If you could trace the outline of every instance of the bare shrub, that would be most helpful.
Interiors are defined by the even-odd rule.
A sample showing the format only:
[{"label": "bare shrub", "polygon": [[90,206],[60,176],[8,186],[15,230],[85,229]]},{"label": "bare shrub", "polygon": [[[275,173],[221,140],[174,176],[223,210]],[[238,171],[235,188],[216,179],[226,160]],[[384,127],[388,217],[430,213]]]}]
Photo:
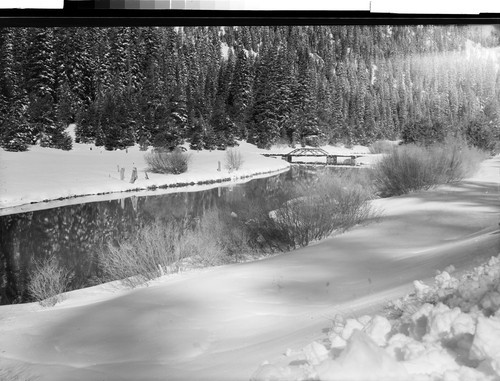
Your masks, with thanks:
[{"label": "bare shrub", "polygon": [[291,234],[290,241],[294,243],[294,247],[299,246],[307,246],[311,241],[321,239],[328,236],[334,231],[342,232],[348,229],[369,217],[370,209],[368,202],[370,195],[362,186],[354,182],[347,176],[334,177],[326,175],[321,175],[316,182],[306,187],[302,191],[303,196],[293,202],[288,202],[282,207],[277,210],[276,219],[281,228]]},{"label": "bare shrub", "polygon": [[346,174],[338,176],[332,176],[327,172],[318,175],[317,180],[310,183],[297,185],[276,208],[269,213],[262,209],[248,221],[248,226],[253,238],[252,244],[272,250],[288,250],[308,245],[312,241],[327,237],[335,231],[342,232],[371,217],[372,211],[369,202],[371,195],[369,188],[363,186],[355,176]]},{"label": "bare shrub", "polygon": [[124,284],[130,287],[136,287],[171,271],[177,270],[184,259],[190,258],[189,262],[196,266],[211,266],[233,261],[238,258],[239,254],[248,250],[244,231],[238,228],[238,224],[231,224],[229,220],[230,216],[224,216],[217,209],[206,212],[194,228],[183,231],[172,224],[163,224],[159,220],[150,226],[143,227],[131,238],[120,243],[116,246],[109,244],[107,252],[100,255],[99,260],[100,267],[109,280],[123,280]]},{"label": "bare shrub", "polygon": [[62,294],[67,291],[73,274],[60,265],[58,259],[52,256],[41,261],[35,261],[29,277],[28,288],[28,292],[33,299],[39,302],[42,306],[47,307],[53,306],[57,303],[63,300]]},{"label": "bare shrub", "polygon": [[250,251],[248,244],[248,237],[246,232],[228,212],[213,209],[206,212],[194,229],[185,233],[182,238],[181,243],[184,256],[192,258],[195,262],[204,266],[209,265],[216,265],[231,262],[237,259],[243,253]]},{"label": "bare shrub", "polygon": [[230,148],[226,150],[225,159],[225,167],[230,173],[234,170],[239,170],[241,167],[244,161],[240,151],[232,148]]},{"label": "bare shrub", "polygon": [[462,139],[448,138],[445,142],[426,147],[411,145],[400,146],[384,157],[375,165],[373,172],[374,180],[379,191],[382,196],[402,195],[414,191],[424,189],[440,184],[458,181],[472,174],[478,167],[481,161],[485,158],[485,154],[476,148],[468,146]]},{"label": "bare shrub", "polygon": [[443,143],[434,145],[429,147],[430,156],[432,159],[433,168],[436,178],[436,184],[459,181],[475,173],[478,169],[481,162],[488,157],[486,152],[479,149],[477,147],[471,146],[463,139],[451,137],[447,137]]},{"label": "bare shrub", "polygon": [[429,165],[429,159],[425,148],[415,146],[415,145],[400,146],[390,154],[382,158],[374,167],[374,177],[378,188],[382,196],[401,195],[419,189],[426,189],[433,184],[433,180]]},{"label": "bare shrub", "polygon": [[156,149],[149,153],[145,154],[145,160],[148,165],[149,171],[157,173],[170,174],[178,174],[183,173],[187,171],[190,159],[190,155],[181,151],[180,149],[176,149],[171,152]]},{"label": "bare shrub", "polygon": [[108,250],[99,255],[99,267],[110,280],[122,280],[128,287],[135,287],[160,276],[183,257],[179,249],[179,238],[180,234],[179,229],[171,225],[165,225],[158,221],[151,225],[141,228],[133,237],[120,243],[116,246],[108,243]]},{"label": "bare shrub", "polygon": [[225,263],[226,261],[226,254],[223,249],[218,243],[216,237],[210,234],[213,229],[204,223],[202,222],[195,230],[186,232],[181,243],[181,249],[184,254],[191,259],[193,264],[204,267],[207,266],[213,266]]}]

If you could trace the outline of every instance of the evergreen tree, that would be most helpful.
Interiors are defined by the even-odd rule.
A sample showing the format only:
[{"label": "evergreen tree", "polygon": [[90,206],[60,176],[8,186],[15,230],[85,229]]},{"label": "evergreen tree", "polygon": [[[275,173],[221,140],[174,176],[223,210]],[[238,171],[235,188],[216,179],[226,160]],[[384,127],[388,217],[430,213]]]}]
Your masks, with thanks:
[{"label": "evergreen tree", "polygon": [[291,120],[292,131],[291,135],[292,139],[292,145],[297,140],[302,145],[308,144],[313,145],[319,145],[321,131],[320,133],[317,111],[316,90],[314,87],[315,79],[315,75],[312,62],[308,51],[304,49],[298,53],[298,70],[296,78],[296,82],[291,101],[292,107]]},{"label": "evergreen tree", "polygon": [[20,48],[23,46],[24,34],[9,28],[0,28],[0,48],[4,54],[0,56],[0,146],[8,150],[15,151],[24,151],[28,149],[27,144],[32,142],[32,138],[30,128],[27,122],[25,112],[27,105],[27,97],[23,85],[22,71],[20,66],[22,61],[15,51],[21,52]]},{"label": "evergreen tree", "polygon": [[53,58],[53,29],[49,28],[35,28],[30,30],[28,37],[27,67],[26,80],[25,84],[29,102],[27,111],[28,117],[28,121],[33,131],[32,138],[34,143],[36,138],[41,138],[41,143],[49,146],[53,145],[52,138],[57,132],[55,113],[55,67]]},{"label": "evergreen tree", "polygon": [[162,93],[162,89],[164,88],[163,77],[161,72],[160,37],[151,26],[142,29],[139,54],[142,59],[140,64],[144,79],[142,85],[137,94],[138,119],[137,130],[137,139],[143,149],[147,148],[151,143],[153,134],[159,129],[158,125],[157,110],[163,106],[164,100]]},{"label": "evergreen tree", "polygon": [[343,92],[342,88],[335,79],[332,82],[332,90],[333,94],[332,99],[332,123],[330,135],[330,139],[329,143],[333,144],[337,142],[342,139],[345,129],[345,123],[343,100]]},{"label": "evergreen tree", "polygon": [[257,70],[257,76],[255,81],[253,111],[250,118],[250,132],[247,140],[256,144],[260,147],[268,147],[274,143],[281,134],[290,116],[291,106],[291,77],[289,60],[282,44],[277,40],[270,50],[264,53]]},{"label": "evergreen tree", "polygon": [[241,47],[237,53],[235,65],[227,102],[228,106],[228,113],[231,118],[237,127],[237,134],[239,138],[246,138],[247,132],[246,123],[248,119],[252,100],[252,93],[253,81],[250,64],[247,54]]}]

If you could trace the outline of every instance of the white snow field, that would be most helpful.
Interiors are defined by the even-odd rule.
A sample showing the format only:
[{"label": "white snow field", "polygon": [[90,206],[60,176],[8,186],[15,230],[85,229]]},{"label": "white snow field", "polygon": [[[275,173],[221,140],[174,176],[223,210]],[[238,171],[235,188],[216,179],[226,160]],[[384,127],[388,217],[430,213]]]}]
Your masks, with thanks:
[{"label": "white snow field", "polygon": [[[295,361],[295,372],[306,361],[299,356],[303,348],[315,341],[321,342],[327,338],[336,314],[347,318],[378,313],[385,303],[411,292],[413,280],[429,281],[437,270],[453,264],[457,272],[474,267],[500,252],[499,218],[500,157],[484,161],[477,175],[458,184],[442,186],[430,191],[373,201],[380,213],[378,221],[292,252],[254,262],[226,265],[167,276],[139,289],[128,290],[115,283],[69,292],[64,301],[52,308],[43,308],[37,304],[0,306],[0,369],[27,378],[32,376],[39,380],[249,380],[252,376],[259,380],[302,379],[292,375],[279,378],[258,374],[264,361],[284,367]],[[399,369],[395,376],[407,376],[408,368],[396,367],[388,354],[375,351],[377,345],[355,330],[357,324],[351,322],[353,337],[343,361],[347,365],[359,364],[350,379],[357,380],[374,379],[377,364],[387,364],[386,369]],[[377,340],[383,340],[387,327],[381,319],[371,330]],[[314,343],[307,352],[318,357],[310,362],[317,364],[324,360],[324,351]],[[428,362],[445,361],[451,366],[454,362],[440,352]],[[325,365],[326,376],[335,374],[335,363]],[[484,331],[489,332],[499,326],[487,320]],[[362,366],[364,360],[373,365]]]}]

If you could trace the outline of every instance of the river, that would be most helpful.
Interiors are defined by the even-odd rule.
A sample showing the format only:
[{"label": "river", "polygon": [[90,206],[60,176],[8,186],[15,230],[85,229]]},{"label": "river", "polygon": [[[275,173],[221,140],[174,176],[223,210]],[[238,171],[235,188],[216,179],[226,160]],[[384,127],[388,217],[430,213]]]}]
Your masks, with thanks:
[{"label": "river", "polygon": [[[173,221],[178,226],[187,228],[208,210],[214,208],[221,208],[237,214],[239,208],[254,204],[266,204],[275,197],[283,197],[283,192],[290,187],[292,183],[313,178],[316,170],[310,167],[300,166],[293,166],[289,171],[273,176],[251,180],[245,183],[221,186],[206,190],[142,196],[138,193],[119,199],[83,203],[0,216],[0,233],[2,238],[0,244],[0,304],[9,304],[29,301],[26,286],[30,270],[35,262],[54,255],[61,265],[73,272],[72,290],[100,283],[100,271],[96,262],[97,255],[104,250],[109,242],[116,243],[127,238],[138,229],[158,219],[165,221]],[[333,173],[340,168],[326,168]]]}]

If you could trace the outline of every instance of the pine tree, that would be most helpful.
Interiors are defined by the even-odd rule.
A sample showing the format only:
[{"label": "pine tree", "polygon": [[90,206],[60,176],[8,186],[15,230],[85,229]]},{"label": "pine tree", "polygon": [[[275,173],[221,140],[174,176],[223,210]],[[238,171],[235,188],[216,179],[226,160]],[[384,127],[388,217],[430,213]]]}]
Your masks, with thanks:
[{"label": "pine tree", "polygon": [[4,54],[0,56],[0,145],[5,149],[13,151],[24,151],[28,149],[27,144],[32,141],[32,137],[30,133],[30,129],[26,119],[25,111],[27,104],[27,97],[23,85],[22,71],[20,66],[23,61],[15,54],[23,51],[21,48],[24,41],[24,35],[23,30],[15,30],[8,28],[0,28],[0,48]]},{"label": "pine tree", "polygon": [[250,64],[247,54],[241,47],[237,53],[233,76],[228,96],[228,114],[237,126],[237,134],[239,138],[246,138],[247,132],[246,123],[248,119],[252,100],[252,93],[253,81]]},{"label": "pine tree", "polygon": [[28,121],[33,131],[32,137],[33,141],[40,137],[42,145],[53,146],[52,137],[58,133],[56,123],[54,110],[55,96],[55,69],[53,57],[53,29],[49,28],[34,28],[29,31],[28,40],[26,89],[29,101],[28,110]]},{"label": "pine tree", "polygon": [[142,57],[141,68],[144,78],[142,85],[137,94],[138,119],[137,132],[137,138],[143,150],[151,143],[152,137],[154,133],[158,128],[156,125],[157,119],[156,114],[158,109],[163,107],[164,98],[162,94],[162,89],[164,88],[163,77],[161,71],[160,37],[154,28],[148,27],[142,29],[139,52],[138,56]]},{"label": "pine tree", "polygon": [[271,49],[264,53],[257,70],[257,76],[255,81],[253,111],[250,118],[250,126],[251,130],[248,137],[249,141],[256,143],[259,147],[270,147],[277,139],[281,134],[290,116],[291,108],[291,86],[290,59],[287,55],[285,49],[277,38]]},{"label": "pine tree", "polygon": [[334,144],[342,139],[345,128],[344,106],[343,95],[343,91],[342,87],[338,83],[338,82],[335,78],[332,82],[332,124],[329,143]]},{"label": "pine tree", "polygon": [[213,129],[213,132],[215,136],[215,147],[223,149],[226,147],[235,145],[236,126],[235,125],[228,115],[228,101],[235,64],[234,54],[230,53],[227,62],[222,63],[218,82],[215,104],[213,108],[210,120],[210,124]]},{"label": "pine tree", "polygon": [[320,133],[317,111],[316,90],[314,87],[315,79],[315,75],[312,62],[308,51],[305,49],[298,52],[298,69],[296,78],[296,82],[291,101],[292,107],[291,121],[292,131],[291,136],[299,141],[301,145],[309,144],[310,145],[319,145]]}]

